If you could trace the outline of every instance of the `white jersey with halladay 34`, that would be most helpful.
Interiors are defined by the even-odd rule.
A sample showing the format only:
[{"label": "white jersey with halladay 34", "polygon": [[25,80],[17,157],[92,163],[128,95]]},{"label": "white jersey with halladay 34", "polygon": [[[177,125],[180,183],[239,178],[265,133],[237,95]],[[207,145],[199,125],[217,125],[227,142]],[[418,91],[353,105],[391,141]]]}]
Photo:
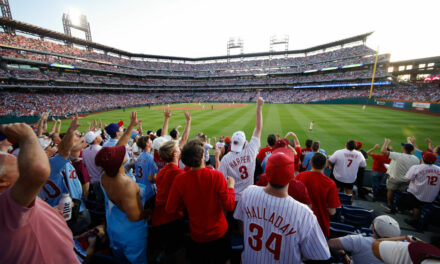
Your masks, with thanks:
[{"label": "white jersey with halladay 34", "polygon": [[226,154],[221,161],[219,169],[225,177],[230,176],[234,178],[235,182],[235,200],[238,201],[242,191],[250,185],[254,184],[254,175],[256,163],[256,158],[260,145],[260,139],[256,137],[252,137],[251,141],[245,145],[243,150],[239,153],[231,151]]},{"label": "white jersey with halladay 34", "polygon": [[264,190],[264,187],[250,186],[242,193],[233,217],[243,222],[244,242],[244,250],[242,254],[242,263],[300,263],[302,258],[313,260],[326,260],[330,258],[329,249],[325,238],[314,214],[308,207],[296,201],[289,196],[282,198],[267,194]]}]

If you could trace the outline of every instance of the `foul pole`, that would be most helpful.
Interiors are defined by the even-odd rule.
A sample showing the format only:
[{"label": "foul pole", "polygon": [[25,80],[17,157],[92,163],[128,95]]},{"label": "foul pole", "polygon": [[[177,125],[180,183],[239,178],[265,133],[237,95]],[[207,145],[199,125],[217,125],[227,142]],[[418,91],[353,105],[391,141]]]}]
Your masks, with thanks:
[{"label": "foul pole", "polygon": [[379,46],[377,49],[375,60],[373,71],[372,79],[371,84],[369,96],[369,99],[371,99],[372,95],[373,88],[375,75],[377,63],[379,51]]}]

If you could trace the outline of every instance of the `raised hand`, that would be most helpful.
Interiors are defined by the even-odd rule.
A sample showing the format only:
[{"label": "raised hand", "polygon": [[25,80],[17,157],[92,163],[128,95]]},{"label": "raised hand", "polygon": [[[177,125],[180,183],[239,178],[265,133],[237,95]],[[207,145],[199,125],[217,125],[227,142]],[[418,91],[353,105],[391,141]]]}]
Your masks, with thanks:
[{"label": "raised hand", "polygon": [[79,118],[77,113],[73,118],[71,123],[68,129],[67,133],[71,132],[72,133],[80,127],[80,123],[79,125],[78,120]]},{"label": "raised hand", "polygon": [[[132,127],[132,128],[136,126],[140,123],[141,123],[141,120],[138,120],[137,117],[137,113],[136,111],[132,111],[130,118],[130,125],[128,125]],[[131,131],[130,132],[131,134]]]},{"label": "raised hand", "polygon": [[189,112],[186,110],[185,109],[184,113],[186,120],[189,121],[191,120],[191,116]]},{"label": "raised hand", "polygon": [[257,106],[261,107],[261,105],[262,107],[264,103],[264,99],[261,97],[260,96],[260,91],[258,91],[257,94]]},{"label": "raised hand", "polygon": [[14,124],[0,125],[0,132],[4,134],[7,138],[19,142],[23,137],[34,135],[32,128],[28,125],[24,123],[12,123]]},{"label": "raised hand", "polygon": [[164,116],[167,120],[168,119],[173,115],[170,111],[169,109],[165,109],[164,112]]}]

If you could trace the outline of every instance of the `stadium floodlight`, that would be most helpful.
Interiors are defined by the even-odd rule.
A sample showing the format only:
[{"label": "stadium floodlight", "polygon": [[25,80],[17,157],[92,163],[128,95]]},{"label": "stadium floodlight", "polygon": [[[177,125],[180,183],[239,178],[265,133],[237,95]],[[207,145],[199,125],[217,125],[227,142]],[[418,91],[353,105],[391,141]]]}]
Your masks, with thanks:
[{"label": "stadium floodlight", "polygon": [[[244,42],[241,37],[230,37],[227,43],[227,55],[230,56],[231,54],[231,50],[234,49],[240,49],[240,54],[243,54],[244,44]],[[230,59],[228,57],[228,63]]]},{"label": "stadium floodlight", "polygon": [[[71,32],[71,28],[72,28],[85,32],[85,34],[86,40],[91,42],[92,40],[90,28],[90,25],[85,15],[81,13],[81,11],[75,8],[69,8],[67,12],[68,13],[63,13],[63,15],[62,20],[64,29],[64,33],[69,36],[72,36]],[[68,43],[66,44],[70,45],[72,44]]]},{"label": "stadium floodlight", "polygon": [[69,17],[72,24],[72,25],[76,26],[80,26],[80,22],[81,15],[82,15],[80,10],[76,8],[69,8],[67,13]]},{"label": "stadium floodlight", "polygon": [[[12,21],[12,15],[10,9],[9,1],[7,0],[0,0],[0,4],[1,14],[2,17],[11,19]],[[12,28],[7,26],[3,26],[5,32],[10,34],[15,35],[15,29]]]},{"label": "stadium floodlight", "polygon": [[286,51],[285,57],[286,55],[286,58],[288,54],[287,53],[289,46],[289,35],[272,35],[270,38],[270,52],[274,52],[275,50],[275,46],[278,46],[283,45],[284,47],[284,51]]}]

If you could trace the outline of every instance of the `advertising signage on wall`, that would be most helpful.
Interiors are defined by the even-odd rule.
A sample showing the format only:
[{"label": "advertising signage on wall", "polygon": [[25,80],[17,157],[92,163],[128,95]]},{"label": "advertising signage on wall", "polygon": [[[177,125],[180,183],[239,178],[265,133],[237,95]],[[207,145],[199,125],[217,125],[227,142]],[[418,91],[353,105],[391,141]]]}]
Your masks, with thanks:
[{"label": "advertising signage on wall", "polygon": [[404,109],[405,107],[405,102],[395,101],[393,103],[393,107],[395,108],[399,108]]}]

